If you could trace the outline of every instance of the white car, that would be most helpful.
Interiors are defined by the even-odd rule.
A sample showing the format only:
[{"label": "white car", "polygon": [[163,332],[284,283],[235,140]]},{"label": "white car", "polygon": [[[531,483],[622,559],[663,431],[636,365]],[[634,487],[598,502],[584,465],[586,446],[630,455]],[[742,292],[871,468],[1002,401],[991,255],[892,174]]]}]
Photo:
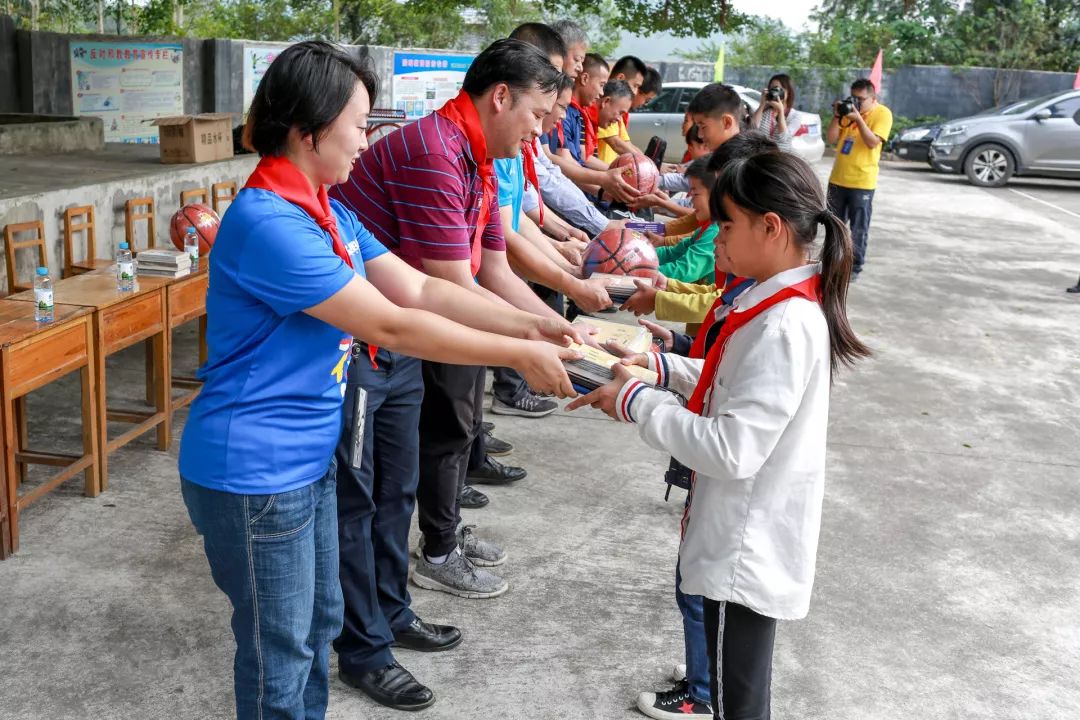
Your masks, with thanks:
[{"label": "white car", "polygon": [[[628,129],[633,144],[644,150],[652,137],[658,136],[667,142],[665,162],[680,162],[687,147],[681,129],[685,113],[693,97],[709,83],[688,82],[666,82],[657,96],[650,102],[632,112]],[[818,115],[797,110],[801,125],[793,139],[793,151],[809,162],[815,162],[823,156],[825,147],[822,135],[822,124]],[[761,91],[736,85],[731,85],[747,104],[753,113],[761,102]]]}]

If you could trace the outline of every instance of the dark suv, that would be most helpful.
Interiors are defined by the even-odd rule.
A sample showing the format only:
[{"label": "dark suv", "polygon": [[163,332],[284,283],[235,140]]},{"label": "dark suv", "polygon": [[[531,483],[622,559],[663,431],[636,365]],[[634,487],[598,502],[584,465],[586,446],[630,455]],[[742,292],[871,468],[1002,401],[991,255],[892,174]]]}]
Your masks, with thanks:
[{"label": "dark suv", "polygon": [[974,185],[986,187],[1001,187],[1014,175],[1027,175],[1051,177],[1080,178],[1080,89],[1012,103],[974,116],[950,121],[943,125],[931,146],[929,160],[935,170],[951,173],[964,173]]}]

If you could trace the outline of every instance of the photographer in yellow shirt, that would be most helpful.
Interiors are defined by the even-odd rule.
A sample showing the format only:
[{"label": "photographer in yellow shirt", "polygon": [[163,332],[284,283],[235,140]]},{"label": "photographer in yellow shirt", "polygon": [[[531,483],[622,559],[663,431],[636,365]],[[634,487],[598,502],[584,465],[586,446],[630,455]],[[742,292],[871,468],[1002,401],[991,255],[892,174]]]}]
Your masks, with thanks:
[{"label": "photographer in yellow shirt", "polygon": [[854,247],[853,280],[858,276],[864,264],[872,211],[872,202],[877,183],[881,150],[891,131],[893,120],[891,111],[878,101],[876,89],[870,80],[858,79],[851,86],[851,95],[848,99],[834,103],[834,115],[827,131],[827,141],[836,147],[836,159],[828,187],[828,204],[831,211],[849,224]]}]

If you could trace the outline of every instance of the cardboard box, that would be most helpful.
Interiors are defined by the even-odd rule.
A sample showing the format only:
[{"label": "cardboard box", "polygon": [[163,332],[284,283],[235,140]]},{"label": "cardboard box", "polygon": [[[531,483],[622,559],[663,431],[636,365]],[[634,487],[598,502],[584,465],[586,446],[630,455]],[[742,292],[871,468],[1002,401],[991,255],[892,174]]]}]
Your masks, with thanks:
[{"label": "cardboard box", "polygon": [[157,118],[151,123],[159,127],[160,158],[162,163],[200,163],[233,157],[232,127],[233,117],[231,113],[208,113],[197,115],[186,115]]}]

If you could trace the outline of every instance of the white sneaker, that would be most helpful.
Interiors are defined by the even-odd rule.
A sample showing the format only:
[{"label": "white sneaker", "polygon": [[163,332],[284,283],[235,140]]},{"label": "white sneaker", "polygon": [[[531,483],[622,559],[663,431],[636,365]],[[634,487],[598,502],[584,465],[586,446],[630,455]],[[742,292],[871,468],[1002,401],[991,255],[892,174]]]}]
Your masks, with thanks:
[{"label": "white sneaker", "polygon": [[677,683],[686,679],[686,674],[687,668],[686,664],[676,664],[673,669],[671,677],[672,681]]}]

